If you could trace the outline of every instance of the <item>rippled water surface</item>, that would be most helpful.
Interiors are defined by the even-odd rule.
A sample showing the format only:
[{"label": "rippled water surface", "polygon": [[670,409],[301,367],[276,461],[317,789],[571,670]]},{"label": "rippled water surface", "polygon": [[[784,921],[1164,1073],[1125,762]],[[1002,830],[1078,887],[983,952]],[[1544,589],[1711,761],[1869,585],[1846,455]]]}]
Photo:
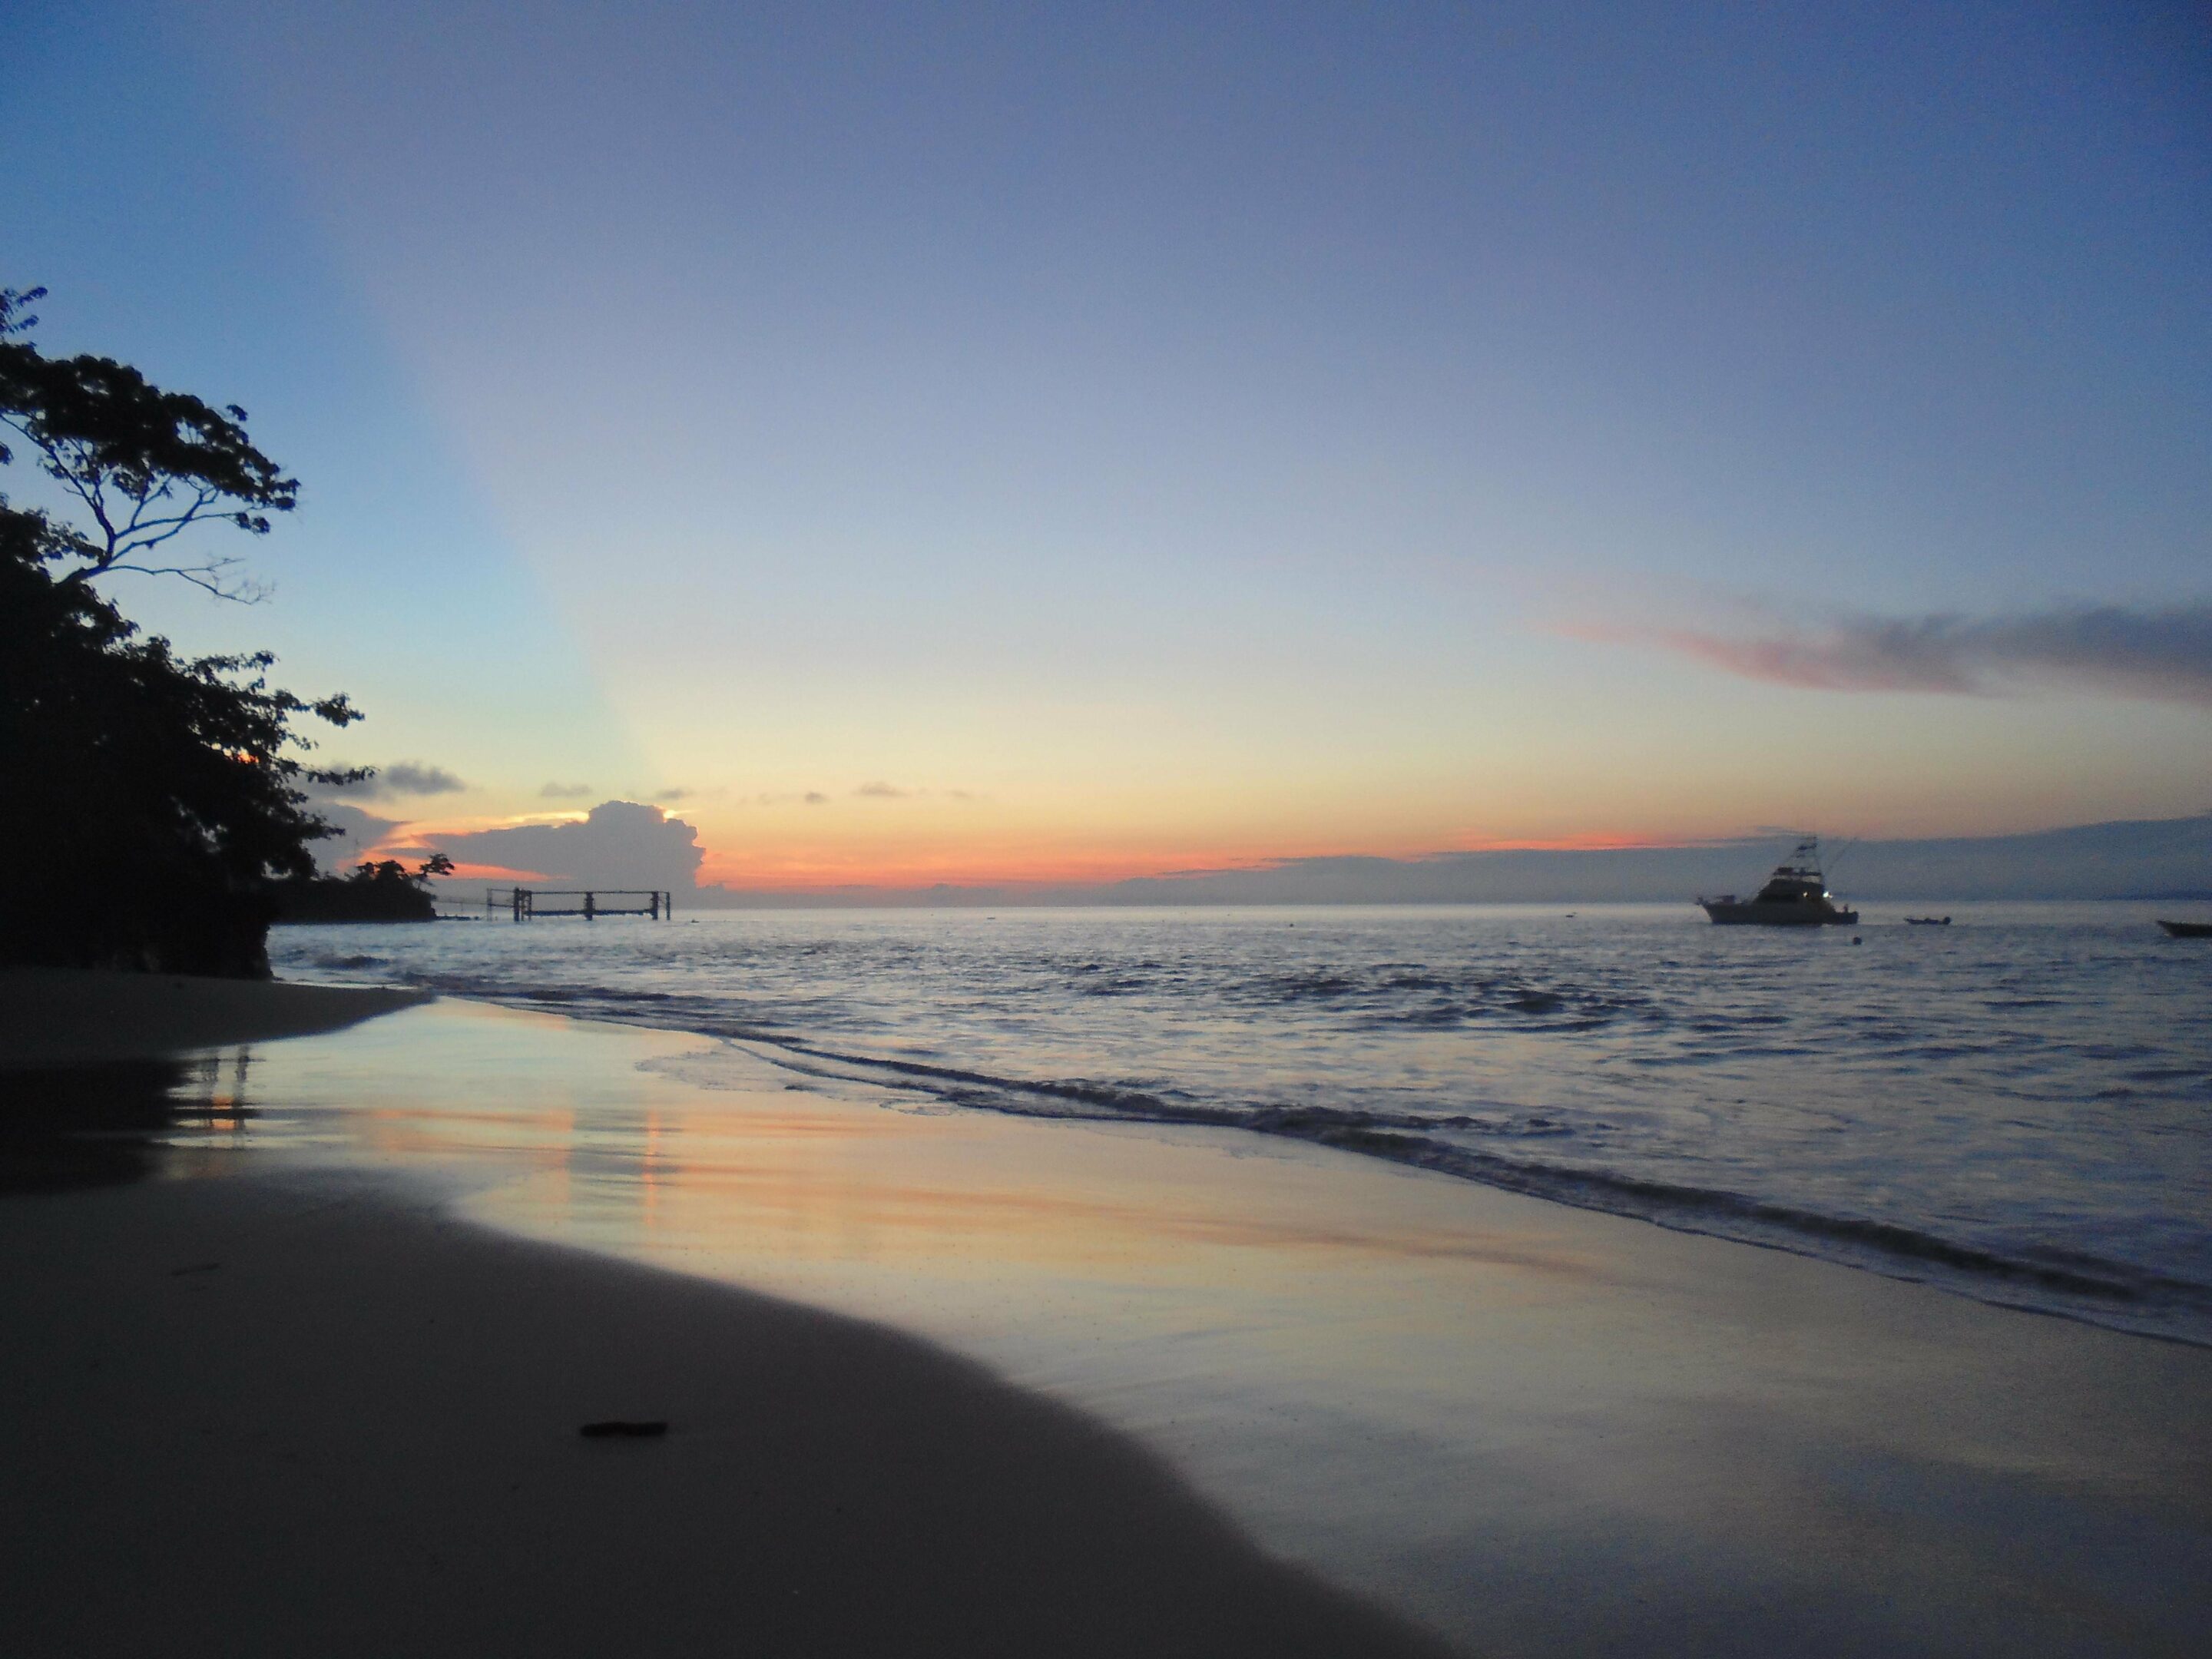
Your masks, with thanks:
[{"label": "rippled water surface", "polygon": [[[1950,906],[1953,927],[1911,928],[1869,913],[1859,929],[1714,928],[1688,907],[1105,911],[720,913],[685,919],[277,929],[271,954],[286,977],[393,982],[724,1037],[800,1070],[896,1083],[955,1106],[1036,1115],[1211,1123],[1303,1138],[1588,1206],[1826,1256],[1986,1297],[2212,1344],[2212,945],[2166,939],[2140,906]],[[689,1073],[711,1084],[711,1054]]]}]

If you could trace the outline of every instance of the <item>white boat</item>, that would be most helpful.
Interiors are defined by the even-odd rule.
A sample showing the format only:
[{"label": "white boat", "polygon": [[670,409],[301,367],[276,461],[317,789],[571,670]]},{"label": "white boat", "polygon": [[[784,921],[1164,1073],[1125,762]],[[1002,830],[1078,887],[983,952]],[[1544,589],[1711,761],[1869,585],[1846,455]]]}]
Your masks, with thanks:
[{"label": "white boat", "polygon": [[1800,926],[1857,925],[1858,912],[1841,907],[1827,890],[1820,863],[1817,837],[1808,837],[1798,844],[1753,897],[1741,900],[1733,894],[1697,901],[1717,925]]}]

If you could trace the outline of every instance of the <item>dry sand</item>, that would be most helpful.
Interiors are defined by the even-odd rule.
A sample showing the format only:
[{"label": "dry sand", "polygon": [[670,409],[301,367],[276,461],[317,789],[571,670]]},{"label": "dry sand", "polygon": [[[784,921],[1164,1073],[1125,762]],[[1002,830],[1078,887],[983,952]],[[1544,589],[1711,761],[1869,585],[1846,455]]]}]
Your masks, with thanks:
[{"label": "dry sand", "polygon": [[0,968],[0,1069],[119,1062],[199,1049],[331,1030],[428,1000],[423,994],[404,990],[58,969]]}]

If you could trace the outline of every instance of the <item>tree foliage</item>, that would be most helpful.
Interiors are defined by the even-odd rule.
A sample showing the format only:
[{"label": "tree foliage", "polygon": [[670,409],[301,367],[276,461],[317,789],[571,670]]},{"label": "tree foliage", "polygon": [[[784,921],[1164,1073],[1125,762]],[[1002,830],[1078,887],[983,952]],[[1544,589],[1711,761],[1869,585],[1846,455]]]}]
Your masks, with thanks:
[{"label": "tree foliage", "polygon": [[[222,598],[257,598],[258,591],[237,577],[237,559],[221,556],[174,562],[172,545],[194,527],[224,523],[253,536],[269,533],[271,514],[291,511],[300,486],[251,442],[246,431],[246,410],[233,404],[219,410],[189,394],[163,391],[131,366],[89,355],[50,359],[23,337],[38,320],[24,309],[46,293],[37,288],[26,292],[0,291],[0,422],[33,448],[39,468],[90,522],[57,529],[50,553],[62,581],[76,584],[118,571],[177,576]],[[0,441],[0,465],[13,459],[10,449]]]},{"label": "tree foliage", "polygon": [[[336,832],[313,811],[304,785],[356,781],[367,773],[311,769],[295,722],[306,715],[342,727],[360,717],[344,696],[308,700],[269,684],[270,653],[183,657],[164,638],[144,636],[91,582],[132,563],[224,501],[289,504],[297,488],[246,441],[242,427],[194,399],[161,392],[125,367],[84,357],[52,366],[17,337],[0,337],[0,420],[31,440],[92,518],[92,529],[0,499],[0,787],[16,831],[42,850],[0,866],[0,959],[237,974],[267,971],[261,940],[275,908],[271,880],[313,875],[313,842]],[[20,335],[36,291],[0,296],[0,333]],[[119,520],[99,506],[100,492],[132,505]],[[266,523],[241,507],[232,519],[256,534]],[[173,572],[198,580],[214,566]]]},{"label": "tree foliage", "polygon": [[434,853],[412,872],[398,859],[362,862],[342,877],[320,877],[283,882],[276,890],[283,921],[340,922],[429,922],[438,918],[428,884],[435,878],[451,874],[456,866],[444,853]]},{"label": "tree foliage", "polygon": [[421,890],[433,878],[451,874],[456,867],[449,856],[441,852],[435,852],[412,872],[398,859],[362,862],[347,873],[345,879],[351,885],[407,885]]}]

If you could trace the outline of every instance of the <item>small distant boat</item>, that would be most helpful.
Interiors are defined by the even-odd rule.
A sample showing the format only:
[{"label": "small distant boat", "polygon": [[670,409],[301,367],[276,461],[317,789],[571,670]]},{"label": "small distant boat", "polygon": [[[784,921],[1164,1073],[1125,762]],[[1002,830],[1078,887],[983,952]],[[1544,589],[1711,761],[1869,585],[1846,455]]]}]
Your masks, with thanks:
[{"label": "small distant boat", "polygon": [[1745,901],[1732,895],[1697,900],[1716,925],[1808,926],[1858,924],[1858,912],[1840,907],[1828,892],[1820,863],[1817,836],[1802,840],[1753,898]]},{"label": "small distant boat", "polygon": [[1948,926],[1951,924],[1952,919],[1948,915],[1940,917],[1905,917],[1905,922],[1907,926],[1923,927]]},{"label": "small distant boat", "polygon": [[2212,922],[2192,922],[2159,919],[2158,925],[2168,936],[2175,938],[2212,938]]}]

